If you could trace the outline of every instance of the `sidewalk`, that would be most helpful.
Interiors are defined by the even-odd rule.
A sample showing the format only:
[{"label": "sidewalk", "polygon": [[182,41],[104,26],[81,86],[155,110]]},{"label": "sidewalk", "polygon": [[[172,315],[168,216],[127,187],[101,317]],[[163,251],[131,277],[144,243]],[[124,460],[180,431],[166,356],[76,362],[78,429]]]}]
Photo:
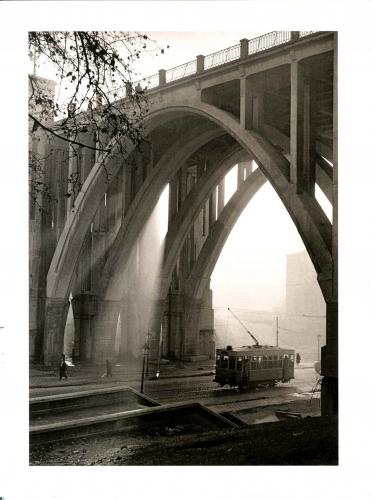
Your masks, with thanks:
[{"label": "sidewalk", "polygon": [[[115,383],[131,383],[140,381],[142,373],[142,360],[135,361],[124,361],[113,366],[113,377],[106,378],[106,366],[69,366],[67,371],[69,379],[61,381],[59,379],[58,370],[45,371],[40,368],[31,366],[29,372],[29,389],[76,386],[85,385]],[[195,377],[214,375],[215,365],[215,360],[208,360],[206,361],[182,362],[176,361],[160,365],[160,379]],[[155,377],[156,365],[149,363],[149,375],[144,378],[150,380]],[[295,366],[295,370],[299,370],[313,368],[314,363],[302,363],[298,366]]]},{"label": "sidewalk", "polygon": [[[58,370],[43,371],[42,369],[31,366],[29,372],[29,389],[39,388],[60,387],[83,385],[94,384],[104,384],[108,382],[133,382],[141,380],[142,372],[142,360],[136,361],[124,361],[113,366],[113,376],[109,378],[105,377],[106,371],[106,366],[69,366],[67,371],[68,379],[61,381],[59,379]],[[214,374],[215,360],[208,360],[206,361],[182,362],[177,361],[160,365],[160,373],[159,378],[162,379],[188,377],[194,377]],[[149,375],[144,378],[149,379],[155,377],[156,365],[149,363]]]}]

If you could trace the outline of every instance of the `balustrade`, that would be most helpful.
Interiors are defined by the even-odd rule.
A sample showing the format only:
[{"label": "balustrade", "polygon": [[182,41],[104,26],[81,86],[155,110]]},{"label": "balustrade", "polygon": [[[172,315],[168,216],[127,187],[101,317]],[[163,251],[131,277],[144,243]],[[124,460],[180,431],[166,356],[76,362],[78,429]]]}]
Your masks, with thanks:
[{"label": "balustrade", "polygon": [[175,81],[190,75],[196,73],[197,69],[197,64],[196,59],[192,61],[188,62],[178,66],[170,69],[166,71],[166,81],[167,83]]},{"label": "balustrade", "polygon": [[314,33],[316,33],[316,31],[300,31],[299,34],[300,37],[304,37]]},{"label": "balustrade", "polygon": [[[194,75],[203,71],[208,70],[239,59],[246,55],[247,56],[264,51],[291,41],[291,31],[273,31],[249,40],[243,39],[242,43],[221,50],[208,55],[203,58],[203,56],[198,56],[200,59],[198,69],[197,66],[197,60],[190,61],[165,71],[165,81],[160,81],[159,73],[150,76],[134,82],[132,88],[136,89],[140,89],[144,91],[152,89],[164,84],[173,82],[191,75]],[[125,89],[121,88],[110,91],[109,95],[113,96],[113,100],[123,98],[128,94]],[[315,31],[299,31],[299,37],[303,38],[317,32]],[[247,47],[247,54],[242,54],[240,50],[243,41],[245,42],[245,52]],[[204,62],[202,70],[202,61]]]},{"label": "balustrade", "polygon": [[291,37],[291,31],[274,31],[249,40],[248,48],[248,55],[260,52],[276,46],[281,45],[290,41]]},{"label": "balustrade", "polygon": [[227,48],[213,53],[205,57],[205,70],[230,62],[234,60],[239,59],[240,55],[240,44],[238,44]]}]

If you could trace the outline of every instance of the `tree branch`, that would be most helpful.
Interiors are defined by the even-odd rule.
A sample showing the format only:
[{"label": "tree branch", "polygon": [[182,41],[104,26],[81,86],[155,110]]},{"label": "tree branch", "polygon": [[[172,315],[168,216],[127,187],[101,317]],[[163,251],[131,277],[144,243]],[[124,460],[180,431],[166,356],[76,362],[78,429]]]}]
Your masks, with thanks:
[{"label": "tree branch", "polygon": [[50,128],[44,125],[36,118],[31,114],[29,112],[29,117],[39,126],[44,130],[58,138],[71,144],[75,144],[79,146],[83,147],[96,151],[111,153],[111,150],[101,148],[97,148],[74,140],[70,138],[67,138],[58,134],[55,132]]}]

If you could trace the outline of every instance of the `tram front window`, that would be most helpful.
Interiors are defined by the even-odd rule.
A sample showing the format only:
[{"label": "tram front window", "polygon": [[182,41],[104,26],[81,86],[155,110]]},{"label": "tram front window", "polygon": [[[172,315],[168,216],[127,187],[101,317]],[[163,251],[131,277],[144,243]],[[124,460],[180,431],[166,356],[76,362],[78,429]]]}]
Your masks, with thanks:
[{"label": "tram front window", "polygon": [[237,357],[237,371],[241,371],[242,369],[242,357]]},{"label": "tram front window", "polygon": [[219,366],[221,357],[220,354],[217,354],[216,357],[216,366]]},{"label": "tram front window", "polygon": [[233,356],[229,356],[229,369],[231,370],[235,370],[235,357]]}]

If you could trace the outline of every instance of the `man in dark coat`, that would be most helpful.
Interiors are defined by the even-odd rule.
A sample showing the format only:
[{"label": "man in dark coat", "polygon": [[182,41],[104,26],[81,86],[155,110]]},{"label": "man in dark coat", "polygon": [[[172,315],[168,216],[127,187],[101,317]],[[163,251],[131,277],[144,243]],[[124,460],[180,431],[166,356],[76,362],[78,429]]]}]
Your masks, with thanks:
[{"label": "man in dark coat", "polygon": [[65,359],[65,355],[63,354],[61,358],[61,360],[59,368],[59,377],[61,381],[63,377],[64,378],[67,380],[67,365]]},{"label": "man in dark coat", "polygon": [[296,362],[297,366],[299,366],[301,359],[301,357],[299,353],[297,353],[296,356]]}]

